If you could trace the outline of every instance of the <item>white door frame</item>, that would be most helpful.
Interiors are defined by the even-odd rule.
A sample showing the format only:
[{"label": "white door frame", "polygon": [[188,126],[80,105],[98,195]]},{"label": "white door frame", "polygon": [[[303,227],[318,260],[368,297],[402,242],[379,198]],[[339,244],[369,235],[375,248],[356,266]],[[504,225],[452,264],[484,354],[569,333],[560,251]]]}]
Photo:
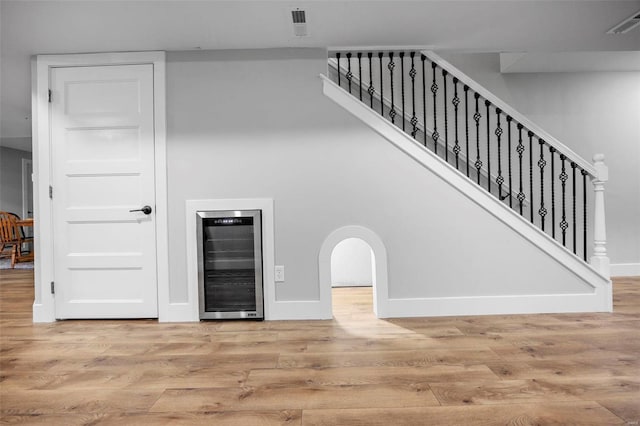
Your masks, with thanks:
[{"label": "white door frame", "polygon": [[[32,197],[33,195],[33,183],[32,179],[33,169],[33,164],[31,159],[22,158],[21,166],[22,184],[22,218],[28,218],[28,192],[27,190],[30,179],[32,182]],[[31,164],[32,174],[27,173],[27,165]],[[33,215],[33,209],[32,212]]]},{"label": "white door frame", "polygon": [[37,55],[32,58],[32,123],[34,184],[33,191],[34,200],[35,282],[35,295],[33,307],[33,322],[55,322],[55,308],[54,297],[51,293],[51,282],[55,281],[53,259],[54,247],[51,203],[49,197],[49,186],[52,181],[51,152],[50,111],[49,105],[50,69],[58,67],[146,64],[153,64],[155,160],[157,282],[158,286],[158,307],[159,321],[167,321],[169,317],[168,237],[166,151],[166,133],[165,52],[136,52],[54,55]]}]

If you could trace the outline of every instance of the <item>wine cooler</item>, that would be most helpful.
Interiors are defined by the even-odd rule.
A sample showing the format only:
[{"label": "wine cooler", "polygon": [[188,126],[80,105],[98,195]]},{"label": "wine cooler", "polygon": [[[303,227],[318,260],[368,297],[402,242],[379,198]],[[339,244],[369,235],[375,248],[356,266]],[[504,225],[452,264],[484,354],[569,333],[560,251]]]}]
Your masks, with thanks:
[{"label": "wine cooler", "polygon": [[200,246],[198,253],[198,274],[200,319],[264,319],[263,298],[262,249],[261,228],[261,210],[244,210],[242,211],[197,211],[197,235]]}]

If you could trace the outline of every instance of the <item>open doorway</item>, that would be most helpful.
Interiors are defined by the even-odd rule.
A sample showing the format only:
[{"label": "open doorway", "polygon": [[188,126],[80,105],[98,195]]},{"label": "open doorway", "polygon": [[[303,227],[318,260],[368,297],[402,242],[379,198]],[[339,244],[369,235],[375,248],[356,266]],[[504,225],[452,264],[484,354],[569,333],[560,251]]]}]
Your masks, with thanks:
[{"label": "open doorway", "polygon": [[[33,218],[33,163],[31,159],[23,158],[21,164],[21,175],[22,185],[21,189],[22,195],[22,219]],[[26,226],[21,229],[25,237],[29,238],[33,237],[33,226]],[[34,249],[33,241],[25,244],[24,248],[32,253]]]},{"label": "open doorway", "polygon": [[[369,291],[371,295],[368,300],[372,300],[374,314],[379,318],[386,318],[388,301],[387,264],[387,254],[385,246],[377,234],[365,227],[352,225],[343,227],[335,230],[323,242],[319,255],[320,299],[324,319],[333,317],[332,300],[332,293],[334,277],[337,283],[341,264],[353,264],[354,256],[348,256],[340,258],[340,253],[353,252],[354,249],[361,254],[359,263],[364,266],[355,269],[351,267],[343,268],[341,272],[346,272],[350,282],[363,281],[359,284],[367,284],[372,287],[357,287],[364,290]],[[362,269],[367,267],[367,263],[371,275],[364,275]],[[334,275],[332,263],[339,267]],[[345,240],[349,241],[344,246],[340,246]],[[369,256],[366,256],[367,247]],[[339,254],[334,258],[334,253]],[[336,290],[341,289],[337,285]],[[359,240],[354,242],[349,240]]]},{"label": "open doorway", "polygon": [[347,238],[336,245],[331,256],[331,283],[333,288],[338,287],[371,287],[373,274],[373,252],[371,248],[364,240],[357,238]]},{"label": "open doorway", "polygon": [[29,218],[33,217],[33,167],[32,160],[23,158],[22,163],[22,218]]},{"label": "open doorway", "polygon": [[375,271],[375,263],[373,251],[365,241],[359,238],[347,238],[338,243],[334,248],[331,255],[332,310],[334,318],[344,316],[368,314],[373,312],[373,303],[372,284]]}]

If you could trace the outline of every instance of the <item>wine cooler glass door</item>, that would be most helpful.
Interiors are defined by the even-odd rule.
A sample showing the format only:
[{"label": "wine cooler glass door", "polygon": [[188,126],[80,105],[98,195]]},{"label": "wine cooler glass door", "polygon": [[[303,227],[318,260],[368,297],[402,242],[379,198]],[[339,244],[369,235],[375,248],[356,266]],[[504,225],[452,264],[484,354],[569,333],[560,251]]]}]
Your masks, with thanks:
[{"label": "wine cooler glass door", "polygon": [[200,296],[200,317],[205,319],[210,318],[263,318],[262,293],[261,219],[260,210],[255,211],[232,211],[198,212],[201,221],[202,243],[202,270],[199,274],[201,283]]}]

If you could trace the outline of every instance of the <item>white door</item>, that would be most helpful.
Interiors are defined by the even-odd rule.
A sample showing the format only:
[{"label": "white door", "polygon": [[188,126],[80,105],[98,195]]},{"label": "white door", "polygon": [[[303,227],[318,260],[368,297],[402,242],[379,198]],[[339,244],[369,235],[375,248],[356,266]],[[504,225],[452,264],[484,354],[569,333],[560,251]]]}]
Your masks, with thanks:
[{"label": "white door", "polygon": [[[157,317],[157,300],[154,165],[153,70],[153,65],[143,65],[102,66],[55,68],[51,70],[51,145],[53,195],[52,199],[53,221],[55,293],[56,318],[142,318]],[[149,205],[153,211],[149,214],[134,210]]]}]

